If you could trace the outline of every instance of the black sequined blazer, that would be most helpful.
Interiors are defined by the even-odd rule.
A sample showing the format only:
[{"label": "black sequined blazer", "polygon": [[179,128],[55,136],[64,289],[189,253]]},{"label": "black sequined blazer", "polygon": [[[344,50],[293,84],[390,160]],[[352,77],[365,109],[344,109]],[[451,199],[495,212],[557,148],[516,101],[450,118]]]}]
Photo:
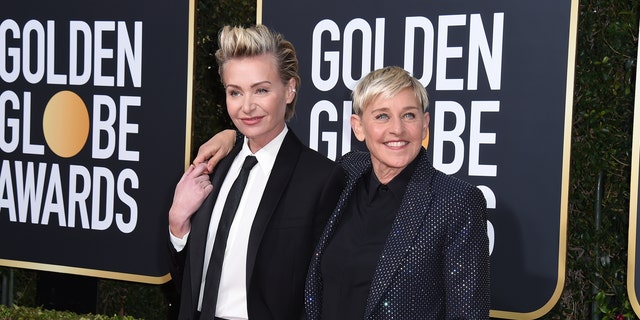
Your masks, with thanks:
[{"label": "black sequined blazer", "polygon": [[[489,290],[489,263],[486,202],[480,190],[470,184],[434,169],[423,148],[419,154],[419,162],[410,181],[380,258],[370,288],[364,319],[488,319],[490,299]],[[320,239],[311,262],[305,290],[305,308],[308,320],[321,320],[322,284],[320,264],[324,250],[331,239],[358,181],[371,167],[370,154],[363,152],[350,152],[339,161],[347,173],[347,184]]]}]

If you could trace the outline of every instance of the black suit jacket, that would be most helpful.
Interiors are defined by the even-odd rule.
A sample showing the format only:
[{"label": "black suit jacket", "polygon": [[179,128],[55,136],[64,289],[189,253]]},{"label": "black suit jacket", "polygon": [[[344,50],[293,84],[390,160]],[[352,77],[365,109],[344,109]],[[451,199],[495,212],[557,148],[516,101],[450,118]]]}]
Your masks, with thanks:
[{"label": "black suit jacket", "polygon": [[[487,216],[486,201],[482,193],[477,187],[434,169],[423,148],[418,155],[418,164],[408,185],[375,270],[362,320],[411,319],[421,320],[460,319],[488,319],[490,299],[489,279],[489,250],[487,232]],[[369,153],[351,151],[340,160],[348,176],[345,189],[320,239],[310,265],[305,298],[308,320],[322,320],[322,276],[320,266],[324,251],[331,240],[349,201],[355,193],[357,183],[372,167]]]},{"label": "black suit jacket", "polygon": [[[250,232],[248,247],[246,276],[248,315],[251,320],[272,319],[283,320],[300,318],[303,312],[305,279],[311,255],[331,211],[337,202],[344,178],[343,171],[332,161],[307,147],[289,130],[278,153]],[[170,244],[171,258],[171,274],[179,289],[181,297],[179,319],[193,319],[197,309],[197,302],[201,283],[206,237],[213,208],[223,181],[233,160],[241,149],[242,139],[241,138],[229,155],[219,163],[211,177],[214,189],[192,218],[192,227],[186,247],[178,254]]]}]

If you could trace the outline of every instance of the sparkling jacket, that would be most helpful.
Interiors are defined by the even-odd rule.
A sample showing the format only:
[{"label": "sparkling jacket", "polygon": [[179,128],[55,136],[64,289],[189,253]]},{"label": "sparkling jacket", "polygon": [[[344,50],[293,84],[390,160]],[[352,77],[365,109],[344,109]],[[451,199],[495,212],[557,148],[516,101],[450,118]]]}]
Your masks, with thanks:
[{"label": "sparkling jacket", "polygon": [[[487,215],[485,198],[479,189],[466,182],[438,171],[432,165],[423,147],[418,156],[419,160],[414,173],[408,185],[376,269],[368,296],[364,319],[488,319],[490,302],[489,281],[489,255],[487,231]],[[349,152],[339,161],[347,175],[347,184],[332,214],[316,248],[310,266],[305,288],[305,309],[308,320],[321,320],[322,286],[320,263],[324,250],[331,239],[358,181],[372,168],[369,152]]]}]

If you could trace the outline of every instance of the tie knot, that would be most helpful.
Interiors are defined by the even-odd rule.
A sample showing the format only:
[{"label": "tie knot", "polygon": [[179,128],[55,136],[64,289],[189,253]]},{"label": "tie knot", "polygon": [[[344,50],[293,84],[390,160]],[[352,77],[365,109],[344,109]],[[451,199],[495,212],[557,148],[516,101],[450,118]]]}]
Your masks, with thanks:
[{"label": "tie knot", "polygon": [[242,171],[246,171],[251,170],[254,165],[258,162],[256,157],[250,155],[246,157],[242,166]]}]

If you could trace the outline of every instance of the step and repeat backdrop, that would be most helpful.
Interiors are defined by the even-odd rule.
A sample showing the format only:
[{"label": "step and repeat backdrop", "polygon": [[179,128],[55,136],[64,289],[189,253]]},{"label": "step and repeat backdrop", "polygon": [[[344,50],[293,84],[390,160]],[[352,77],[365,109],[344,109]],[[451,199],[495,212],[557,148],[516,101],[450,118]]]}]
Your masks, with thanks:
[{"label": "step and repeat backdrop", "polygon": [[[262,0],[257,2],[257,21],[283,33],[297,48],[301,67],[302,85],[296,115],[289,126],[311,147],[334,159],[352,149],[365,148],[353,138],[349,124],[351,88],[368,72],[383,66],[398,65],[409,71],[424,84],[430,96],[430,134],[426,146],[436,168],[477,185],[485,194],[489,211],[488,231],[491,257],[491,316],[499,318],[538,318],[554,307],[564,287],[571,120],[578,0],[497,1],[481,2],[467,0],[439,1],[324,1]],[[190,128],[194,1],[113,1],[102,3],[71,2],[11,3],[0,14],[0,230],[0,265],[161,284],[169,280],[166,264],[166,216],[175,185],[187,162]]]},{"label": "step and repeat backdrop", "polygon": [[398,65],[409,71],[424,84],[430,96],[430,135],[426,145],[436,168],[475,184],[484,192],[489,210],[488,232],[491,252],[491,316],[499,318],[537,318],[548,312],[557,302],[564,287],[571,119],[578,2],[574,0],[512,1],[507,0],[485,1],[458,0],[450,1],[413,1],[329,0],[321,1],[263,0],[258,2],[258,21],[284,34],[296,47],[300,60],[302,83],[296,114],[290,125],[308,145],[334,159],[354,148],[363,148],[352,135],[349,120],[352,108],[350,94],[358,80],[370,71],[388,65]]},{"label": "step and repeat backdrop", "polygon": [[177,180],[184,169],[187,156],[191,91],[194,1],[141,0],[92,2],[71,0],[67,1],[14,1],[4,4],[0,17],[0,185],[0,265],[151,283],[163,283],[169,280],[166,254],[167,228],[167,212]]}]

